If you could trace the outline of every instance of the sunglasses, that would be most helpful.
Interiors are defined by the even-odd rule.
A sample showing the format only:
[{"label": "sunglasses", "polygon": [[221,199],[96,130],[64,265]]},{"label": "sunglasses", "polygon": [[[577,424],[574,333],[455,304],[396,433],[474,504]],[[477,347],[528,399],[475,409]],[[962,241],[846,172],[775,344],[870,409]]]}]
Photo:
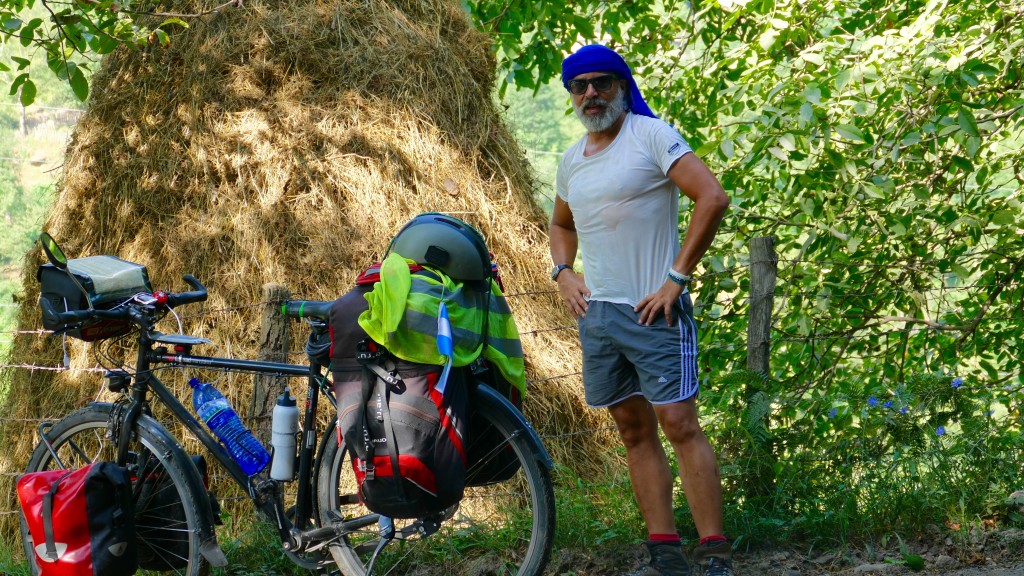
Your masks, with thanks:
[{"label": "sunglasses", "polygon": [[588,86],[592,85],[597,92],[606,92],[610,90],[619,77],[609,74],[595,77],[588,79],[573,79],[568,82],[568,90],[575,95],[582,95],[587,92]]}]

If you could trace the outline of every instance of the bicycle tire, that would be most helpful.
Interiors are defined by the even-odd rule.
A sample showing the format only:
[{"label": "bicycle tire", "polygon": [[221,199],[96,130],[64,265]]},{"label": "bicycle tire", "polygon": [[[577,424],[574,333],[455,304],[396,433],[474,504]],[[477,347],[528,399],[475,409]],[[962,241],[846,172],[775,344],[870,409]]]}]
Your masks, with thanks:
[{"label": "bicycle tire", "polygon": [[[522,576],[540,576],[550,559],[555,529],[555,504],[547,457],[535,433],[522,418],[513,416],[511,404],[488,403],[484,406],[474,388],[471,394],[467,452],[482,452],[474,447],[474,438],[489,441],[499,438],[503,445],[488,447],[487,456],[476,463],[487,468],[488,458],[501,457],[507,446],[516,455],[513,465],[519,468],[507,480],[482,486],[467,486],[464,498],[452,516],[443,522],[438,532],[423,539],[396,540],[386,547],[374,567],[374,573],[399,575],[414,572],[418,575],[452,575],[466,572]],[[343,443],[339,445],[338,433],[328,430],[317,475],[317,510],[323,526],[342,519],[375,518],[370,511],[357,502],[353,467]],[[337,565],[346,576],[366,576],[366,565],[379,539],[378,527],[373,523],[364,530],[347,533],[329,547]],[[413,521],[394,520],[397,530]],[[488,433],[492,427],[498,434]],[[466,472],[472,478],[473,469]]]},{"label": "bicycle tire", "polygon": [[[177,576],[205,576],[209,571],[209,564],[200,553],[199,507],[200,502],[188,487],[187,474],[198,474],[192,461],[186,457],[173,439],[165,434],[141,424],[136,427],[131,443],[129,468],[134,482],[144,482],[144,486],[135,485],[132,490],[136,495],[136,539],[141,561],[145,559],[152,563],[184,566],[159,569],[140,569],[138,574],[173,574]],[[75,469],[97,461],[115,461],[116,447],[107,436],[111,405],[93,405],[74,412],[52,426],[45,434],[66,469]],[[26,469],[26,473],[60,468],[45,444],[41,442],[34,450]],[[34,543],[21,514],[21,533],[26,556],[32,575],[40,574],[34,559]],[[167,490],[177,490],[179,506],[166,506]],[[159,511],[141,500],[164,497]],[[168,546],[168,542],[181,549],[189,548],[186,554],[177,553]]]}]

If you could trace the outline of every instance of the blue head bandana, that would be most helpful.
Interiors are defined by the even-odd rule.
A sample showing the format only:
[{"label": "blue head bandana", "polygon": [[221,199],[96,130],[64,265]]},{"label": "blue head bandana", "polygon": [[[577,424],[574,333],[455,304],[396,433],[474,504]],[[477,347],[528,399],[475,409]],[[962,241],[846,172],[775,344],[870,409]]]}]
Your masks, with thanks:
[{"label": "blue head bandana", "polygon": [[645,102],[632,75],[630,67],[620,55],[611,49],[599,44],[592,44],[583,47],[563,60],[562,67],[562,83],[568,91],[568,82],[580,74],[596,72],[606,72],[613,73],[629,82],[630,90],[627,100],[630,111],[636,114],[657,118]]}]

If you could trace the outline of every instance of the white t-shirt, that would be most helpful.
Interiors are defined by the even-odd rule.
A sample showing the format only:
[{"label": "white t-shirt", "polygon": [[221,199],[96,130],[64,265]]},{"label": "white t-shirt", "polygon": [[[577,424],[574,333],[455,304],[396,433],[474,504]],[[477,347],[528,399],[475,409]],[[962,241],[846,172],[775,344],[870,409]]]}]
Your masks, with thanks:
[{"label": "white t-shirt", "polygon": [[568,203],[573,215],[582,254],[586,284],[591,291],[591,299],[633,305],[662,286],[680,249],[678,224],[679,190],[666,175],[675,161],[692,150],[675,129],[662,120],[629,113],[614,141],[603,150],[589,157],[583,156],[587,140],[586,134],[563,155],[558,168],[556,183],[557,195]]}]

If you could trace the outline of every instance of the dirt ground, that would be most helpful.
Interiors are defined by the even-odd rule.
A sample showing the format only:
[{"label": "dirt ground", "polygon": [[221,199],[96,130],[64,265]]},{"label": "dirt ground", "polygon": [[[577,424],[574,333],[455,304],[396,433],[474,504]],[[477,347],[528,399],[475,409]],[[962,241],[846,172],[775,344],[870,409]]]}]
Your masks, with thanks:
[{"label": "dirt ground", "polygon": [[[735,559],[736,572],[743,576],[841,576],[908,575],[913,574],[955,576],[1024,576],[1024,530],[1010,529],[1001,531],[978,531],[966,536],[966,542],[954,542],[950,536],[935,535],[904,544],[906,552],[923,558],[924,567],[916,572],[903,564],[899,542],[889,542],[887,547],[846,548],[841,550],[807,549],[778,547],[738,552]],[[559,551],[552,560],[547,573],[562,576],[620,576],[646,559],[643,547],[638,545],[620,553],[594,553],[586,551]]]}]

